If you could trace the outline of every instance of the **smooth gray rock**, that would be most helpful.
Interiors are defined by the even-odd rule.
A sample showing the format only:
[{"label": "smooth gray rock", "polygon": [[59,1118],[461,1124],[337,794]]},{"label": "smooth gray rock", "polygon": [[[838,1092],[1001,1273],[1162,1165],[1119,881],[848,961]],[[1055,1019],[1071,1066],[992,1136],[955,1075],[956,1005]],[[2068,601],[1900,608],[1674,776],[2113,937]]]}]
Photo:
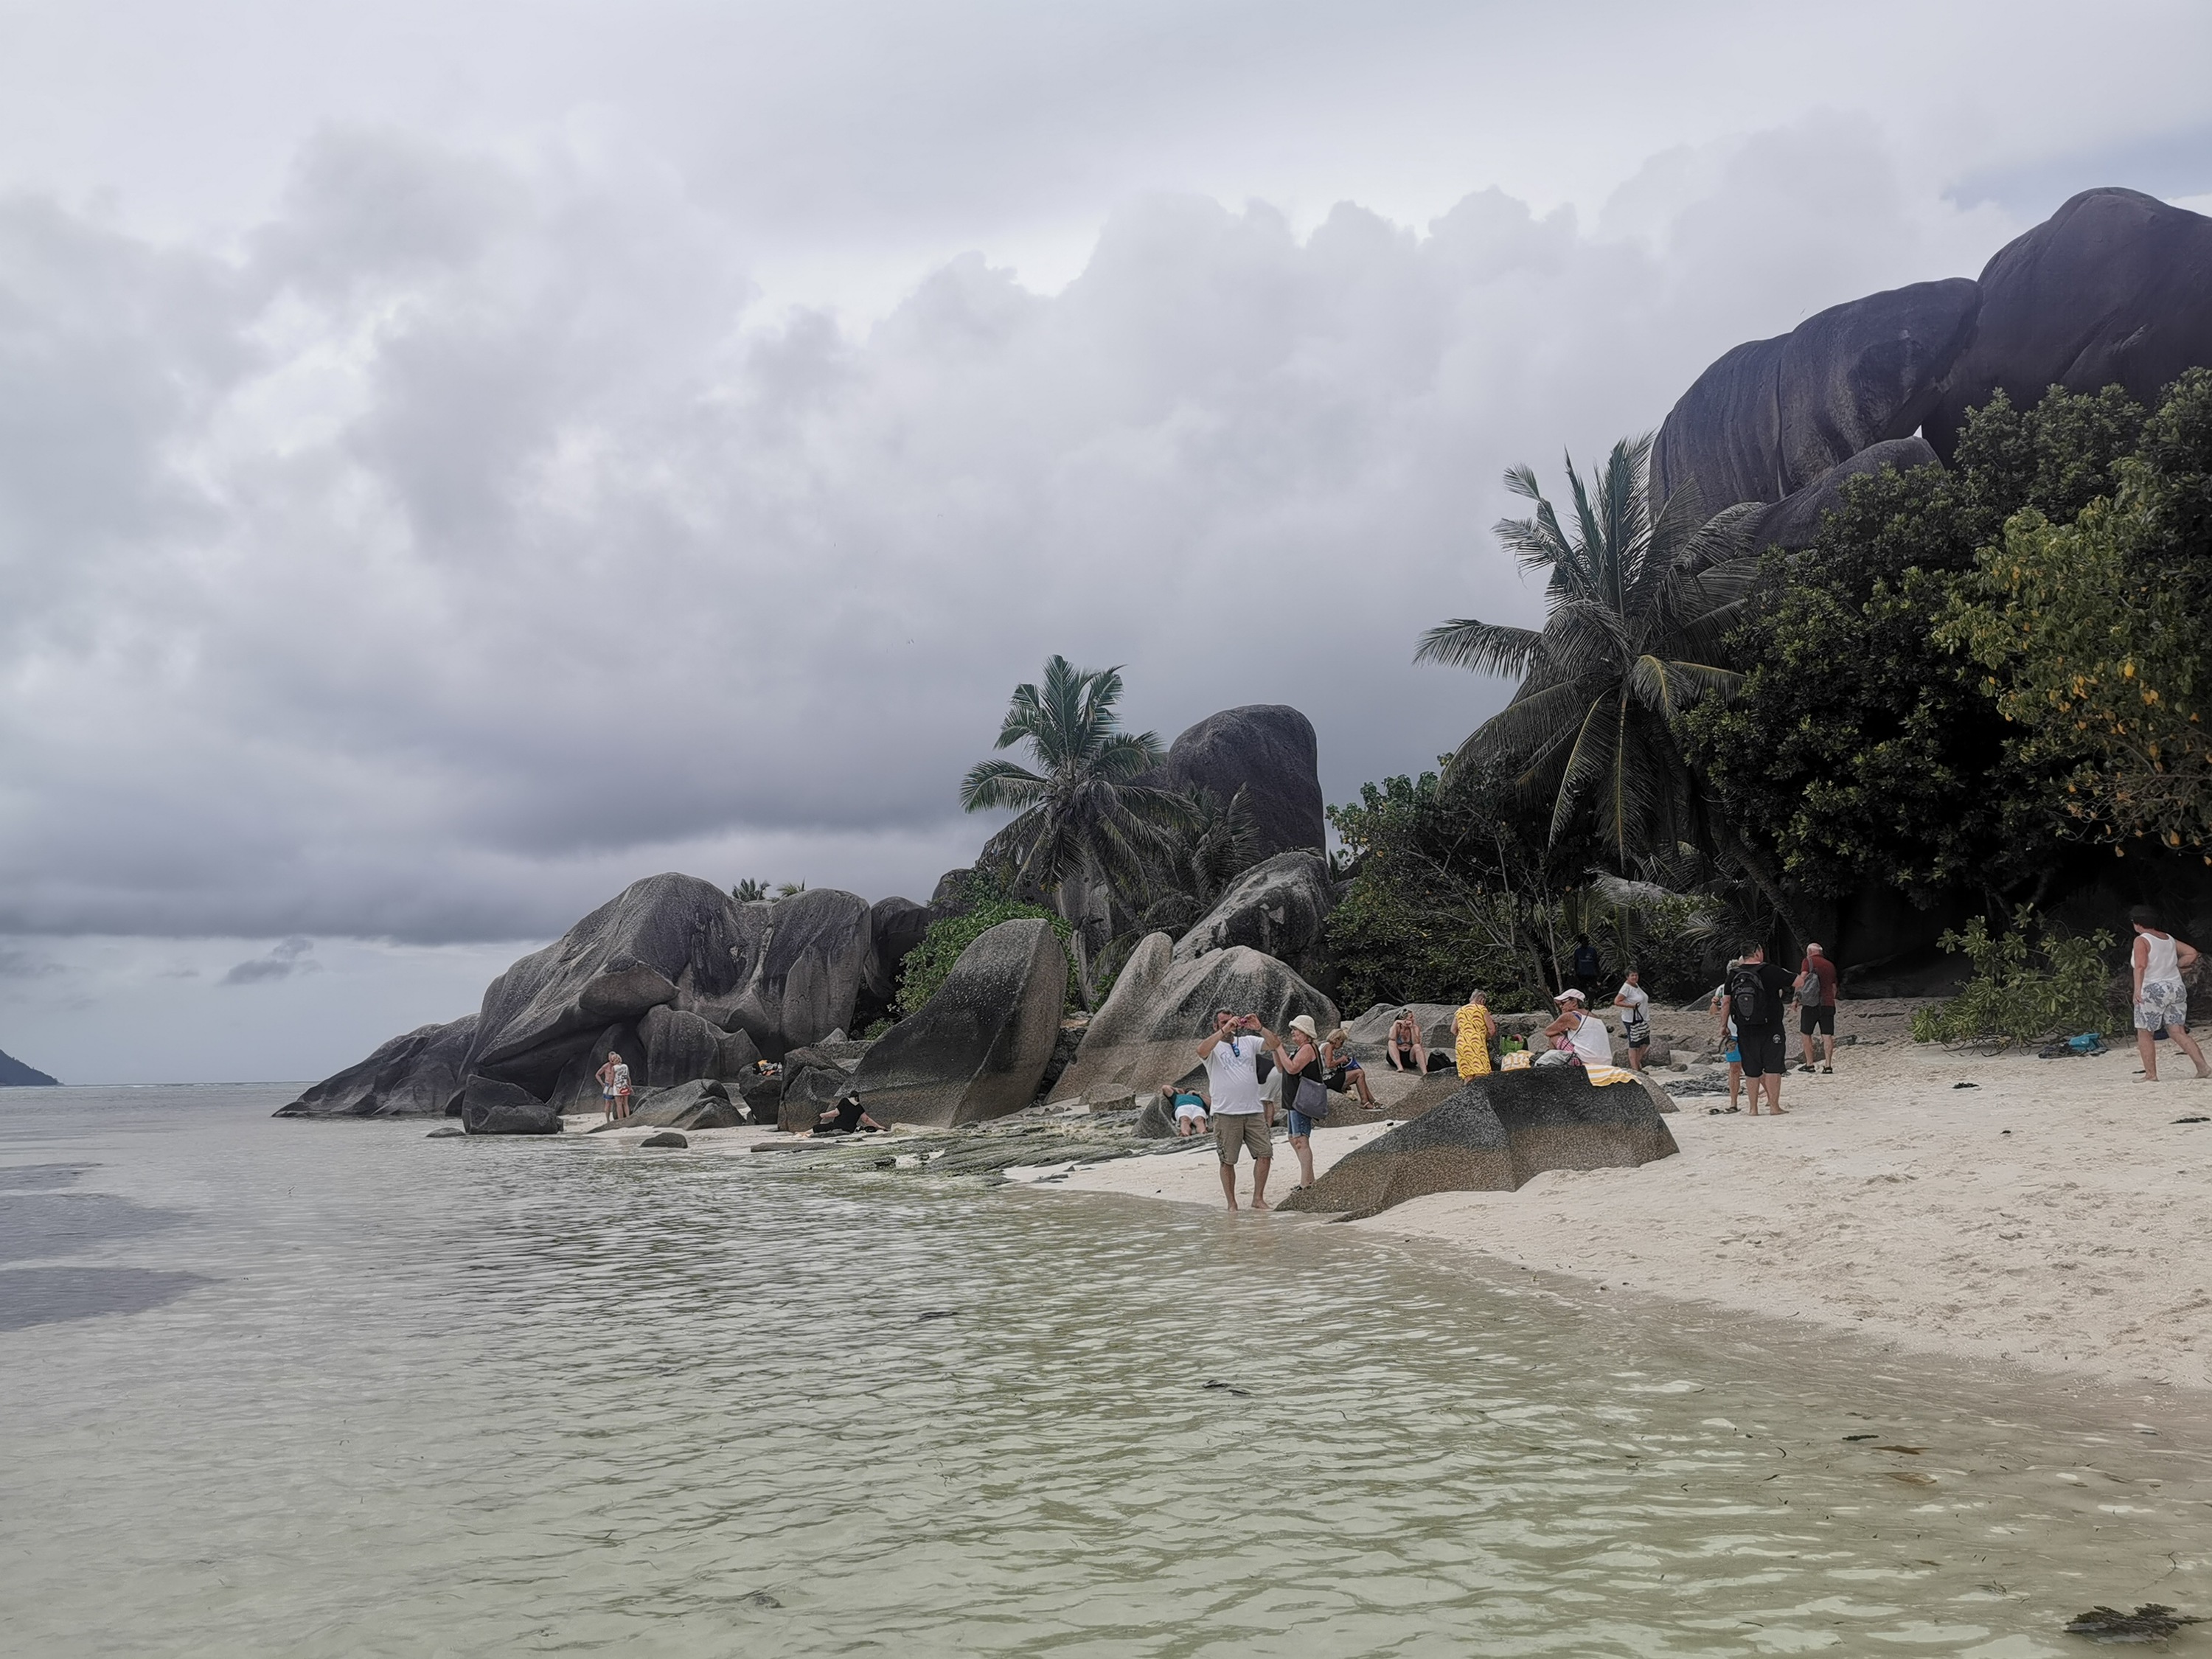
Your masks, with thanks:
[{"label": "smooth gray rock", "polygon": [[1143,939],[1125,966],[1105,1004],[1093,1015],[1074,1061],[1054,1086],[1056,1097],[1085,1097],[1102,1085],[1123,1084],[1139,1092],[1169,1086],[1197,1067],[1196,1046],[1212,1029],[1213,1011],[1219,1006],[1254,1013],[1279,1035],[1297,1013],[1310,1014],[1324,1036],[1337,1022],[1337,1010],[1330,1000],[1279,960],[1237,945],[1183,962],[1175,961],[1173,944],[1164,933]]},{"label": "smooth gray rock", "polygon": [[1176,942],[1174,959],[1181,963],[1232,945],[1244,945],[1284,961],[1303,960],[1321,941],[1335,896],[1325,857],[1319,852],[1300,849],[1278,854],[1249,868],[1234,880],[1213,908]]},{"label": "smooth gray rock", "polygon": [[472,1013],[453,1022],[423,1026],[383,1044],[366,1060],[318,1084],[273,1115],[278,1117],[369,1117],[442,1115],[461,1085],[463,1066],[478,1018]]},{"label": "smooth gray rock", "polygon": [[665,1130],[648,1137],[638,1143],[641,1150],[687,1149],[690,1144],[685,1135],[675,1130]]},{"label": "smooth gray rock", "polygon": [[[611,1025],[633,1024],[656,1006],[687,1006],[720,1025],[728,1023],[720,1016],[744,983],[744,934],[737,903],[719,887],[692,877],[666,873],[640,881],[576,924],[557,942],[519,960],[487,988],[466,1071],[518,1084],[542,1098],[551,1094],[569,1066]],[[644,1056],[626,1056],[635,1071]]]},{"label": "smooth gray rock", "polygon": [[1914,284],[1829,307],[1785,335],[1736,346],[1704,372],[1669,413],[1653,447],[1650,484],[1656,500],[1693,486],[1706,515],[1741,501],[1778,502],[1873,444],[1910,436],[1936,408],[1945,376],[1972,334],[1981,296],[1972,280],[1958,278]]},{"label": "smooth gray rock", "polygon": [[1053,927],[1041,918],[1007,921],[988,929],[968,946],[929,1000],[873,1043],[853,1074],[850,1083],[872,1115],[880,1121],[949,1127],[1000,1116],[1030,1104],[1059,1036],[1067,981],[1067,963]]},{"label": "smooth gray rock", "polygon": [[963,866],[945,872],[936,884],[928,907],[934,921],[967,913],[970,906],[968,900],[969,882],[974,872],[971,867]]},{"label": "smooth gray rock", "polygon": [[1216,713],[1187,729],[1174,740],[1164,766],[1139,781],[1179,790],[1203,787],[1226,803],[1242,787],[1255,824],[1256,855],[1264,858],[1293,849],[1325,848],[1324,798],[1317,777],[1317,744],[1312,723],[1296,708],[1282,705],[1251,705]]},{"label": "smooth gray rock", "polygon": [[1990,260],[1979,276],[1980,311],[1972,339],[1952,366],[1926,422],[1924,436],[1948,463],[1966,412],[2003,390],[2015,408],[2032,407],[2052,384],[2088,392],[2116,382],[2145,406],[2154,405],[2162,389],[2189,367],[2212,365],[2212,219],[2131,190],[2103,187],[2075,195],[2049,219],[2004,246]]},{"label": "smooth gray rock", "polygon": [[744,981],[721,1024],[747,1031],[764,1054],[779,1058],[788,1049],[816,1042],[834,1030],[850,1028],[856,998],[873,960],[871,907],[856,895],[832,889],[816,889],[764,906],[747,907]]},{"label": "smooth gray rock", "polygon": [[853,1070],[836,1055],[816,1046],[789,1050],[784,1057],[780,1099],[779,1124],[787,1129],[811,1127],[820,1111],[834,1103],[851,1090]]},{"label": "smooth gray rock", "polygon": [[463,1129],[470,1135],[511,1135],[556,1134],[562,1132],[561,1117],[553,1107],[515,1084],[480,1077],[471,1077],[463,1087],[461,1117]]},{"label": "smooth gray rock", "polygon": [[1823,515],[1841,503],[1845,488],[1853,479],[1889,468],[1905,471],[1920,465],[1942,464],[1934,449],[1923,437],[1912,436],[1875,444],[1826,471],[1811,483],[1765,509],[1753,523],[1751,544],[1760,550],[1771,545],[1794,550],[1810,546],[1817,537]]},{"label": "smooth gray rock", "polygon": [[1287,1196],[1279,1207],[1361,1218],[1418,1196],[1444,1191],[1512,1191],[1544,1170],[1633,1167],[1676,1154],[1679,1149],[1648,1089],[1632,1081],[1595,1087],[1579,1067],[1561,1066],[1492,1074],[1469,1081],[1442,1104],[1347,1154],[1305,1191]]},{"label": "smooth gray rock", "polygon": [[623,1122],[629,1126],[691,1129],[740,1127],[749,1119],[738,1104],[730,1099],[725,1085],[715,1079],[695,1079],[635,1097],[631,1114]]},{"label": "smooth gray rock", "polygon": [[648,1011],[639,1022],[639,1035],[647,1048],[641,1078],[644,1087],[658,1089],[721,1075],[721,1047],[725,1033],[697,1014],[662,1005]]}]

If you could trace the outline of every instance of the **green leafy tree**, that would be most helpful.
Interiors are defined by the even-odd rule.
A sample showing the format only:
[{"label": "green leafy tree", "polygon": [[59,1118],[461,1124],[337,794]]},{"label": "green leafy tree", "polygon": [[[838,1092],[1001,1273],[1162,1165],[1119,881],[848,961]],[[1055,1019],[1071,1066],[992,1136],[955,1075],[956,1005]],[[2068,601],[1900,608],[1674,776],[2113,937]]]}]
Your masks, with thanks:
[{"label": "green leafy tree", "polygon": [[1072,1000],[1077,994],[1073,945],[1073,929],[1066,920],[1045,907],[1021,901],[971,876],[969,881],[966,910],[933,921],[902,963],[898,1002],[902,1014],[912,1014],[932,997],[969,945],[991,927],[1010,920],[1036,918],[1050,922],[1069,957],[1070,972],[1066,996]]},{"label": "green leafy tree", "polygon": [[[1018,815],[988,842],[979,860],[1012,893],[1053,896],[1065,915],[1073,884],[1130,894],[1141,889],[1148,862],[1162,854],[1165,833],[1188,817],[1188,800],[1175,792],[1135,781],[1164,761],[1164,750],[1155,733],[1123,732],[1116,708],[1123,687],[1119,669],[1078,670],[1056,653],[1047,661],[1042,683],[1017,686],[994,746],[1028,745],[1035,769],[1010,759],[988,759],[972,767],[961,784],[960,801],[965,810],[1012,809]],[[1087,982],[1089,944],[1079,930],[1075,940],[1081,977]]]},{"label": "green leafy tree", "polygon": [[1966,954],[1973,971],[1958,995],[1944,1003],[1915,1011],[1911,1031],[1915,1042],[1996,1042],[2006,1045],[2034,1043],[2048,1037],[2105,1030],[2115,1024],[2107,1004],[2108,973],[2101,955],[2114,942],[2109,932],[2079,937],[2045,928],[2031,949],[2032,911],[2022,909],[2011,930],[1992,936],[1982,917],[1972,918],[1962,932],[1945,932],[1939,942],[1945,950]]},{"label": "green leafy tree", "polygon": [[1136,921],[1135,937],[1158,931],[1180,933],[1194,925],[1218,903],[1231,884],[1256,860],[1258,834],[1248,805],[1249,791],[1241,786],[1227,801],[1202,787],[1188,792],[1184,820],[1164,830],[1158,851],[1149,865],[1142,884],[1143,908]]},{"label": "green leafy tree", "polygon": [[1705,520],[1687,491],[1652,509],[1646,489],[1650,436],[1620,441],[1589,483],[1566,462],[1573,507],[1568,528],[1527,466],[1507,472],[1507,488],[1536,506],[1532,518],[1499,522],[1495,532],[1526,569],[1547,574],[1546,623],[1540,630],[1474,619],[1451,620],[1425,635],[1415,659],[1522,678],[1510,703],[1463,742],[1449,769],[1501,768],[1551,805],[1547,839],[1556,846],[1586,819],[1607,856],[1625,871],[1645,852],[1699,836],[1692,775],[1680,748],[1674,725],[1687,710],[1733,692],[1740,678],[1728,662],[1723,642],[1738,621],[1756,569],[1744,537],[1755,508],[1739,505]]},{"label": "green leafy tree", "polygon": [[765,883],[751,878],[742,878],[732,889],[732,896],[741,903],[763,901],[770,896],[769,889]]},{"label": "green leafy tree", "polygon": [[1889,884],[1923,905],[1963,888],[2004,896],[2044,878],[2062,822],[2048,769],[2017,750],[1974,665],[1933,636],[1956,588],[2010,515],[2028,506],[2067,520],[2112,485],[2113,464],[2136,443],[2142,412],[2116,387],[2090,397],[2054,390],[2033,410],[2017,411],[2001,396],[1968,416],[1953,466],[1887,471],[1854,481],[1804,554],[1770,554],[1731,650],[1750,666],[1735,697],[1692,708],[1681,722],[1687,750],[1723,819],[1800,894],[1838,897],[1868,884]]},{"label": "green leafy tree", "polygon": [[2207,535],[2212,515],[2212,372],[2197,368],[2174,386],[2145,427],[2138,451],[2112,467],[2113,495],[2093,500],[2066,524],[2029,507],[2006,522],[2001,540],[1981,550],[1974,573],[1957,584],[1938,641],[1963,649],[1986,672],[1981,687],[2016,732],[2014,757],[2065,770],[2067,810],[2086,836],[2112,842],[2149,837],[2165,847],[2204,853],[2212,839],[2212,734],[2203,718],[2212,697],[2212,629],[2206,626]]}]

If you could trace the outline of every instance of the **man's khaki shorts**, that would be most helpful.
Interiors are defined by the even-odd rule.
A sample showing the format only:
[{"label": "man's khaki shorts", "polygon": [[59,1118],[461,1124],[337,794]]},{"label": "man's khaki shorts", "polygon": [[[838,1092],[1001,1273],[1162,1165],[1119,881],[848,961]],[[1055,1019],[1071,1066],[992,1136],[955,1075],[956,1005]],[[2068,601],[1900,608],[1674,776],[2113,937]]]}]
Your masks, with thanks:
[{"label": "man's khaki shorts", "polygon": [[1213,1121],[1220,1163],[1233,1167],[1238,1161],[1240,1150],[1249,1147],[1255,1160],[1271,1158],[1273,1141],[1264,1111],[1243,1114],[1217,1114]]}]

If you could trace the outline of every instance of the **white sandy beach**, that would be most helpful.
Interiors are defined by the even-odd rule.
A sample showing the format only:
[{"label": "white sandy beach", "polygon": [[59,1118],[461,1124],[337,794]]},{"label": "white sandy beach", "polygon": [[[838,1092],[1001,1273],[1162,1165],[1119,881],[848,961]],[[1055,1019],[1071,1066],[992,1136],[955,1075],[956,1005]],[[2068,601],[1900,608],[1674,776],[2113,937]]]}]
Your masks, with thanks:
[{"label": "white sandy beach", "polygon": [[[1669,1120],[1682,1153],[1641,1169],[1545,1173],[1517,1192],[1442,1194],[1415,1200],[1357,1226],[1633,1291],[1831,1324],[1917,1347],[2047,1369],[2206,1389],[2212,1377],[2212,1123],[2176,1124],[2178,1117],[2212,1114],[2212,1090],[2170,1046],[2161,1046],[2162,1080],[2143,1083],[2131,1044],[2096,1058],[2055,1060],[1948,1053],[1896,1038],[1844,1049],[1834,1076],[1788,1075],[1783,1118],[1707,1115],[1723,1097],[1689,1097]],[[1121,1193],[1221,1207],[1211,1142],[1202,1151],[1078,1167],[1048,1190]],[[1319,1131],[1316,1162],[1324,1169],[1380,1127]],[[1280,1197],[1297,1176],[1285,1145],[1274,1162],[1271,1196]],[[1302,1214],[1242,1217],[1243,1225],[1319,1225]]]}]

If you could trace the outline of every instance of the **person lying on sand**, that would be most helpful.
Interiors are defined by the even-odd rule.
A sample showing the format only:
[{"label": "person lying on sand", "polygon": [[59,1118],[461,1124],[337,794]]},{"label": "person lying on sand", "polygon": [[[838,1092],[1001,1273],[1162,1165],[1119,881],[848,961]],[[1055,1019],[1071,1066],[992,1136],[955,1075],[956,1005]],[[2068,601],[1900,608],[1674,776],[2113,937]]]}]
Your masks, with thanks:
[{"label": "person lying on sand", "polygon": [[1177,1138],[1188,1138],[1206,1133],[1210,1127],[1206,1101],[1197,1092],[1185,1091],[1174,1094],[1171,1098]]}]

